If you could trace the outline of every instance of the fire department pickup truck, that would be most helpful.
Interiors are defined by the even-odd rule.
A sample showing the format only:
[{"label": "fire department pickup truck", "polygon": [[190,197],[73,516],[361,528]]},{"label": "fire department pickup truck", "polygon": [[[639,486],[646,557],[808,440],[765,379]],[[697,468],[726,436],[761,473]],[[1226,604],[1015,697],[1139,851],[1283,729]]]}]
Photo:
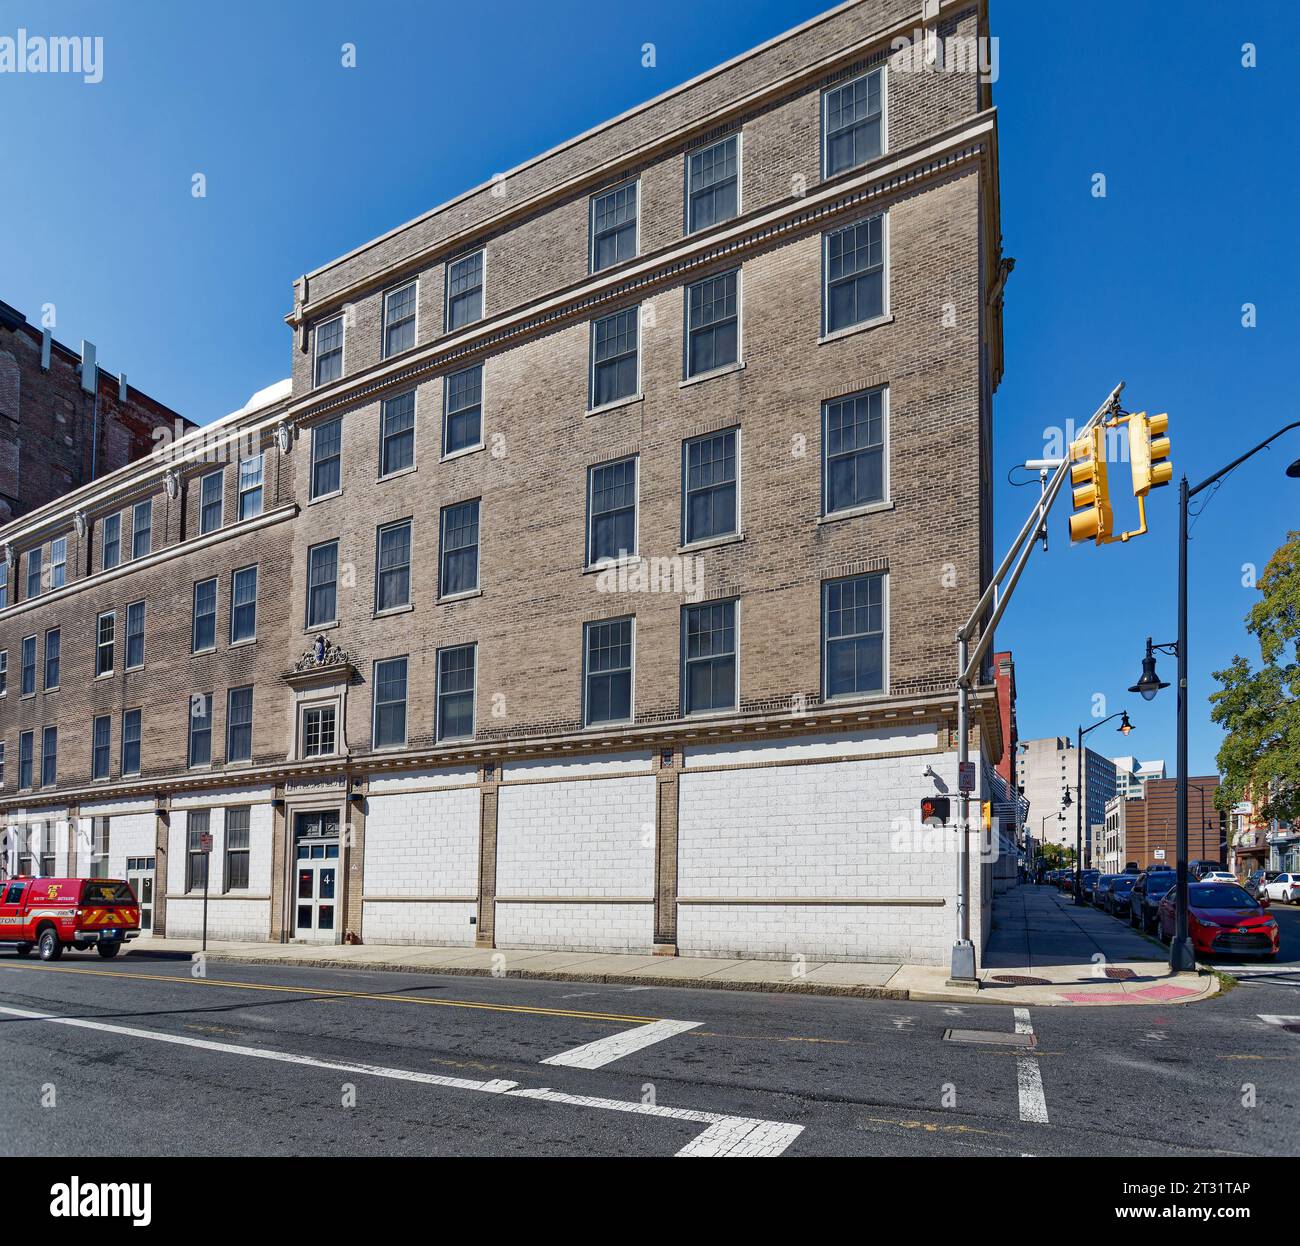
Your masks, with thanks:
[{"label": "fire department pickup truck", "polygon": [[86,951],[93,945],[102,958],[116,957],[124,942],[139,935],[139,905],[130,885],[123,880],[16,876],[0,883],[0,943],[15,944],[18,956],[26,956],[36,947],[42,960],[58,960],[66,946]]}]

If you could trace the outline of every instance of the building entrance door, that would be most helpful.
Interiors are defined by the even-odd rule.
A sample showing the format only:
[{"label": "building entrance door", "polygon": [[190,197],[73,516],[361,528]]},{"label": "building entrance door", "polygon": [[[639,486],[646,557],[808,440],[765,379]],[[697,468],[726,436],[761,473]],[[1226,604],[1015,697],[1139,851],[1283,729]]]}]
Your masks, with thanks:
[{"label": "building entrance door", "polygon": [[294,937],[301,940],[324,942],[336,942],[339,851],[339,815],[337,810],[299,813],[295,815],[295,914]]},{"label": "building entrance door", "polygon": [[156,857],[128,857],[127,862],[126,879],[139,902],[140,912],[140,928],[143,933],[152,932],[152,917],[154,894]]}]

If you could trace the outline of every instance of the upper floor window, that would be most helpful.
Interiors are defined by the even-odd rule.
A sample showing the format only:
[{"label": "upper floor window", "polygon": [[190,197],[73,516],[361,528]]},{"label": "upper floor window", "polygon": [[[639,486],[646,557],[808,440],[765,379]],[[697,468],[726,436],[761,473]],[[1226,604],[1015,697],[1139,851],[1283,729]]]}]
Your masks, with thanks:
[{"label": "upper floor window", "polygon": [[116,567],[120,564],[121,546],[121,514],[114,514],[105,517],[102,530],[101,553],[102,570],[108,570]]},{"label": "upper floor window", "polygon": [[594,273],[637,256],[638,206],[639,183],[635,180],[592,197],[590,229],[591,243],[591,271]]},{"label": "upper floor window", "polygon": [[228,690],[226,761],[250,761],[252,755],[253,688],[249,685]]},{"label": "upper floor window", "polygon": [[871,574],[828,581],[823,586],[823,689],[827,698],[884,692],[884,574]]},{"label": "upper floor window", "polygon": [[0,608],[4,608],[8,606],[9,602],[9,568],[7,562],[0,561]]},{"label": "upper floor window", "polygon": [[141,734],[142,714],[140,709],[124,710],[122,721],[122,775],[139,775],[141,767]]},{"label": "upper floor window", "polygon": [[126,669],[133,669],[143,667],[145,654],[145,629],[146,603],[142,600],[128,604],[126,611]]},{"label": "upper floor window", "polygon": [[224,472],[220,470],[202,476],[200,488],[200,533],[205,534],[216,530],[222,526],[223,516]]},{"label": "upper floor window", "polygon": [[737,363],[739,357],[739,317],[738,294],[739,274],[738,270],[705,279],[687,287],[686,298],[687,378],[700,375]]},{"label": "upper floor window", "polygon": [[36,689],[36,654],[37,638],[34,634],[21,640],[21,656],[20,695],[26,696],[34,694]]},{"label": "upper floor window", "polygon": [[381,405],[380,477],[384,477],[411,467],[414,463],[416,394],[412,391],[384,401]]},{"label": "upper floor window", "polygon": [[691,233],[728,220],[739,214],[739,135],[732,135],[701,149],[687,154],[687,230]]},{"label": "upper floor window", "polygon": [[335,751],[336,721],[336,711],[333,705],[318,707],[310,707],[303,711],[303,757],[331,756]]},{"label": "upper floor window", "polygon": [[311,497],[315,499],[338,491],[341,487],[341,430],[342,418],[338,417],[314,426],[312,430],[311,483]]},{"label": "upper floor window", "polygon": [[109,715],[94,717],[92,736],[92,779],[101,779],[109,777],[110,767],[111,719]]},{"label": "upper floor window", "polygon": [[639,389],[639,307],[631,307],[594,321],[592,325],[592,372],[590,388],[590,405],[593,410],[618,400],[636,395]]},{"label": "upper floor window", "polygon": [[7,696],[7,650],[0,650],[0,696]]},{"label": "upper floor window", "polygon": [[439,595],[444,598],[476,590],[479,585],[479,532],[480,502],[476,499],[459,504],[443,508],[441,527],[441,557]]},{"label": "upper floor window", "polygon": [[823,403],[823,448],[824,511],[826,515],[882,501],[886,498],[886,390],[877,389]]},{"label": "upper floor window", "polygon": [[738,701],[738,676],[736,633],[736,600],[683,607],[682,613],[682,697],[684,714],[735,709]]},{"label": "upper floor window", "polygon": [[258,577],[257,565],[235,570],[232,574],[231,585],[231,609],[230,642],[234,644],[255,639],[256,633],[256,612]]},{"label": "upper floor window", "polygon": [[132,556],[135,560],[151,553],[152,500],[146,500],[135,505],[133,511]]},{"label": "upper floor window", "polygon": [[698,437],[684,442],[683,487],[683,543],[688,544],[738,532],[738,458],[737,453],[739,430],[731,429]]},{"label": "upper floor window", "polygon": [[439,649],[437,659],[437,688],[436,737],[439,742],[446,740],[472,738],[474,734],[474,703],[476,680],[476,644]]},{"label": "upper floor window", "polygon": [[379,613],[408,606],[411,601],[410,564],[411,560],[411,522],[407,520],[379,528],[377,536],[375,612]]},{"label": "upper floor window", "polygon": [[314,336],[315,349],[314,362],[314,386],[318,387],[338,379],[342,375],[344,343],[344,317],[339,315],[316,326]]},{"label": "upper floor window", "polygon": [[374,662],[374,697],[373,748],[400,746],[406,744],[407,658],[403,657]]},{"label": "upper floor window", "polygon": [[212,694],[192,694],[188,701],[188,765],[192,767],[209,765],[211,760]]},{"label": "upper floor window", "polygon": [[39,596],[42,589],[42,561],[43,551],[41,547],[37,547],[28,552],[27,559],[27,575],[26,595],[29,600]]},{"label": "upper floor window", "polygon": [[214,649],[216,645],[217,579],[213,577],[195,584],[193,590],[192,641],[192,651],[196,653]]},{"label": "upper floor window", "polygon": [[483,317],[483,293],[484,251],[480,249],[451,261],[446,266],[445,274],[446,288],[446,308],[445,317],[446,331],[450,332],[479,320]]},{"label": "upper floor window", "polygon": [[43,686],[45,691],[57,689],[60,685],[61,659],[61,631],[57,628],[46,630],[44,652],[44,681]]},{"label": "upper floor window", "polygon": [[632,721],[633,621],[631,617],[585,624],[584,665],[584,723],[590,725]]},{"label": "upper floor window", "polygon": [[417,284],[413,281],[397,289],[387,292],[384,297],[383,354],[385,358],[414,347],[416,338]]},{"label": "upper floor window", "polygon": [[55,786],[57,782],[57,745],[58,739],[57,728],[53,726],[48,726],[43,729],[42,738],[41,769],[41,786]]},{"label": "upper floor window", "polygon": [[886,256],[884,215],[878,215],[824,235],[824,332],[828,334],[882,317],[886,309]]},{"label": "upper floor window", "polygon": [[464,449],[475,448],[482,444],[482,423],[481,418],[483,366],[478,364],[449,375],[444,382],[444,434],[443,455],[448,455]]},{"label": "upper floor window", "polygon": [[824,176],[829,177],[862,164],[879,156],[883,149],[884,86],[881,67],[825,92],[823,98]]},{"label": "upper floor window", "polygon": [[309,628],[337,622],[337,599],[336,594],[337,580],[338,541],[330,541],[310,548],[308,552],[308,591],[307,624]]},{"label": "upper floor window", "polygon": [[56,589],[64,587],[66,583],[67,537],[61,537],[51,541],[50,582],[51,589]]},{"label": "upper floor window", "polygon": [[19,777],[18,784],[20,789],[28,789],[33,788],[34,733],[30,730],[19,733]]},{"label": "upper floor window", "polygon": [[241,521],[261,515],[263,509],[264,455],[259,453],[241,461],[239,465],[238,494],[238,516]]},{"label": "upper floor window", "polygon": [[632,555],[637,551],[637,457],[632,457],[589,468],[587,566],[595,566],[603,562]]}]

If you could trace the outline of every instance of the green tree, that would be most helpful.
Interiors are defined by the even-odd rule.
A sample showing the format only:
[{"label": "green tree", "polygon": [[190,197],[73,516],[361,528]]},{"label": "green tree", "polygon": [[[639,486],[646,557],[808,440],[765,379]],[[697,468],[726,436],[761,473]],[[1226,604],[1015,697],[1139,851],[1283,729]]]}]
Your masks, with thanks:
[{"label": "green tree", "polygon": [[1236,654],[1227,669],[1213,673],[1221,688],[1211,695],[1211,718],[1225,730],[1225,738],[1216,758],[1223,778],[1214,800],[1221,809],[1229,809],[1236,802],[1249,798],[1263,819],[1290,821],[1300,816],[1300,657],[1296,648],[1300,637],[1300,532],[1292,532],[1270,560],[1257,583],[1261,598],[1246,615],[1246,628],[1258,641],[1262,666],[1255,670],[1247,659]]}]

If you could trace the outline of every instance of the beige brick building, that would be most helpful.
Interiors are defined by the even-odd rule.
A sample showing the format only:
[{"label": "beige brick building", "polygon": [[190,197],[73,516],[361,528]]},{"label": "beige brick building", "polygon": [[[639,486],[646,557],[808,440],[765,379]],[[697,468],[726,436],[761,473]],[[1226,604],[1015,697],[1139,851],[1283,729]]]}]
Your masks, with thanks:
[{"label": "beige brick building", "polygon": [[[294,284],[292,379],[254,396],[243,410],[0,530],[9,578],[0,618],[7,677],[0,712],[9,869],[127,872],[151,893],[153,928],[176,936],[196,931],[204,871],[198,836],[211,833],[210,922],[215,936],[944,961],[955,933],[953,844],[917,825],[921,798],[956,791],[953,637],[990,574],[992,394],[1001,374],[1001,255],[995,112],[968,50],[987,34],[984,2],[925,3],[942,55],[932,65],[899,46],[923,25],[919,1],[862,0],[844,5],[358,248]],[[976,755],[994,765],[1002,740],[991,683],[980,695]],[[67,541],[60,585],[42,580],[53,540]],[[988,868],[975,871],[975,901],[987,924]]]}]

